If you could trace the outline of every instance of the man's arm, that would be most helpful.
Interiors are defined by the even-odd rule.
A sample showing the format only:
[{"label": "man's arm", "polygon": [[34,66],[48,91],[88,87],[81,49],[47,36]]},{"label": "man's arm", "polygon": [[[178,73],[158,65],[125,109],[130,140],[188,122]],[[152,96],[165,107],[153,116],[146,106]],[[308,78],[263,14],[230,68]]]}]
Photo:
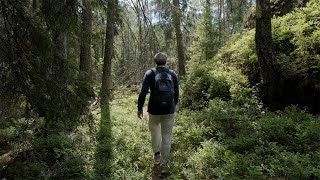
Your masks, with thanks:
[{"label": "man's arm", "polygon": [[174,86],[174,92],[175,90],[174,98],[175,104],[176,106],[179,100],[179,81],[175,72],[173,72],[173,76]]},{"label": "man's arm", "polygon": [[138,101],[138,111],[142,111],[145,101],[146,97],[146,95],[148,92],[150,85],[150,70],[145,73],[144,78],[141,89],[139,94]]}]

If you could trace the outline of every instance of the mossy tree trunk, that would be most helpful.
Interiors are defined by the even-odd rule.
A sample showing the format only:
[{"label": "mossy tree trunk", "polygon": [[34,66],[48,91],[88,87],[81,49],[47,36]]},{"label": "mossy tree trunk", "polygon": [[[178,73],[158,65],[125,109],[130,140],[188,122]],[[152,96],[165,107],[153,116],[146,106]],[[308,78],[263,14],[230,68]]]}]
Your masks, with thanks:
[{"label": "mossy tree trunk", "polygon": [[95,168],[94,179],[112,179],[111,175],[112,173],[112,168],[111,164],[112,160],[112,151],[111,144],[112,138],[111,125],[110,108],[110,104],[112,84],[112,79],[111,69],[112,61],[114,50],[114,42],[116,17],[118,13],[118,0],[109,0],[107,3],[107,20],[105,41],[104,62],[103,66],[102,85],[100,94],[101,98],[101,114],[100,127],[98,135],[97,144],[97,148],[95,156],[96,160],[94,170]]},{"label": "mossy tree trunk", "polygon": [[204,59],[207,61],[211,59],[213,57],[217,50],[217,48],[214,48],[218,45],[215,42],[216,35],[214,31],[214,28],[212,23],[213,21],[212,10],[212,1],[210,0],[206,0],[204,11],[204,26],[205,26],[204,30],[205,32],[207,41],[206,39],[204,42],[204,51],[203,56],[204,54]]},{"label": "mossy tree trunk", "polygon": [[218,37],[219,47],[223,46],[222,45],[223,28],[223,12],[224,4],[224,0],[219,0],[218,13],[219,11],[218,16],[218,26],[219,30],[218,34],[219,32]]},{"label": "mossy tree trunk", "polygon": [[38,6],[37,0],[33,0],[32,2],[32,6],[34,10],[36,10]]},{"label": "mossy tree trunk", "polygon": [[110,100],[112,87],[111,70],[112,60],[114,48],[113,47],[114,42],[115,24],[115,15],[117,7],[117,0],[109,0],[107,4],[107,21],[106,30],[105,45],[104,62],[103,66],[102,85],[100,94],[101,98],[101,106],[108,105]]},{"label": "mossy tree trunk", "polygon": [[91,40],[92,20],[92,12],[90,3],[88,0],[84,0],[83,3],[82,22],[82,33],[80,49],[80,70],[85,72],[88,73],[89,76],[90,74],[91,60]]},{"label": "mossy tree trunk", "polygon": [[177,51],[178,63],[178,68],[179,76],[184,76],[186,72],[185,67],[185,54],[184,50],[183,39],[180,25],[181,27],[180,9],[179,0],[173,0],[173,9],[174,7],[173,14],[173,18],[175,30],[177,47],[176,46]]},{"label": "mossy tree trunk", "polygon": [[279,90],[281,89],[280,86],[281,85],[280,81],[281,73],[279,65],[276,60],[276,58],[274,54],[272,36],[271,16],[270,0],[257,0],[256,5],[257,12],[256,15],[256,33],[255,38],[257,55],[260,65],[261,74],[263,82],[262,85],[262,99],[264,103],[271,109],[276,109],[280,106],[280,102],[281,94]]}]

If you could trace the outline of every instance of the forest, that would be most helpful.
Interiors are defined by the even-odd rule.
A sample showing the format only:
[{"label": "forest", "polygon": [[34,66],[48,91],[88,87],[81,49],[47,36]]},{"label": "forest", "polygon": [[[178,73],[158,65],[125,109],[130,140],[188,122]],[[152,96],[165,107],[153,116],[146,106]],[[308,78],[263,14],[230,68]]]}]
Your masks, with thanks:
[{"label": "forest", "polygon": [[[150,179],[188,179],[192,180],[213,179],[320,179],[320,0],[34,0],[0,0],[0,180],[63,179],[131,179],[135,180]],[[141,121],[137,116],[138,97],[146,71],[155,67],[154,57],[157,52],[165,52],[168,58],[166,66],[177,73],[180,85],[180,97],[177,105],[168,172],[165,177],[156,177],[154,168],[147,111]]]}]

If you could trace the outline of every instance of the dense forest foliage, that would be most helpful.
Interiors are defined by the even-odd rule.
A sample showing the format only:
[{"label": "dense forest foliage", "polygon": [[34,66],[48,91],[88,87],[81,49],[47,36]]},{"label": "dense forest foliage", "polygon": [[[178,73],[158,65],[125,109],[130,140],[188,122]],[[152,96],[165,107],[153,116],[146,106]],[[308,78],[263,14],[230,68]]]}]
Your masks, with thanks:
[{"label": "dense forest foliage", "polygon": [[155,66],[153,56],[158,52],[166,52],[169,58],[167,65],[178,73],[182,92],[178,106],[173,140],[169,175],[166,179],[320,179],[320,0],[167,0],[62,0],[0,0],[0,178],[9,179],[151,179],[153,160],[146,116],[141,122],[136,116],[138,93],[145,71]]}]

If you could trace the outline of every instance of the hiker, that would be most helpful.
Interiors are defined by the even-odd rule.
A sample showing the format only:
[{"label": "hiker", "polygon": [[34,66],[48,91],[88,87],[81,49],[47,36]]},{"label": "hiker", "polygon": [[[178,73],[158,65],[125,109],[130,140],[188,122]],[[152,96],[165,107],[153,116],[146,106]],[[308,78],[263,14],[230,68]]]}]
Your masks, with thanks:
[{"label": "hiker", "polygon": [[165,168],[168,163],[172,140],[172,129],[174,124],[175,110],[176,106],[178,102],[179,94],[179,84],[177,76],[175,72],[171,70],[166,67],[167,58],[166,54],[162,53],[158,53],[154,56],[154,60],[157,65],[156,68],[149,70],[145,73],[144,78],[138,100],[138,110],[137,115],[141,120],[143,116],[143,108],[145,100],[147,94],[149,89],[151,91],[148,105],[149,121],[149,128],[151,135],[152,146],[154,154],[154,161],[155,165],[160,165]]}]

